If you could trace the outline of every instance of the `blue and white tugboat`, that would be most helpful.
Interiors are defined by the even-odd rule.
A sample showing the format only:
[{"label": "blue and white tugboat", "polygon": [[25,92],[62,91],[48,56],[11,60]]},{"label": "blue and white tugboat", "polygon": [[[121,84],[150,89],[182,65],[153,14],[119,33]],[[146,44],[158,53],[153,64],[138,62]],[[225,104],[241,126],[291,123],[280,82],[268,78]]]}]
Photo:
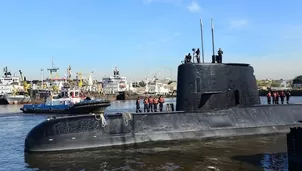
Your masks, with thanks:
[{"label": "blue and white tugboat", "polygon": [[91,100],[90,96],[85,98],[81,94],[81,90],[73,89],[63,89],[57,97],[50,97],[45,103],[39,104],[29,104],[25,105],[21,108],[19,109],[22,110],[24,114],[25,113],[31,113],[52,114],[79,114],[100,113],[104,113],[104,111],[107,107],[111,105],[111,102],[108,100]]}]

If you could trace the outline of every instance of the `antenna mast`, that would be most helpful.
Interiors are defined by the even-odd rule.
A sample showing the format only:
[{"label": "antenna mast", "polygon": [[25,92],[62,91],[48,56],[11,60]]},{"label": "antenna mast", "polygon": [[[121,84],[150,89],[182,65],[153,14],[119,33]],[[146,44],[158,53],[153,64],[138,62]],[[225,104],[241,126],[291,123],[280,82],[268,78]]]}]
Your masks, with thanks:
[{"label": "antenna mast", "polygon": [[200,19],[200,23],[201,35],[201,43],[202,57],[202,61],[204,64],[204,47],[203,34],[203,24],[202,19]]},{"label": "antenna mast", "polygon": [[[214,27],[213,20],[211,17],[211,25],[212,39],[212,46],[213,54],[213,58],[215,56],[215,52],[214,39]],[[214,62],[215,62],[215,61],[214,60]]]}]

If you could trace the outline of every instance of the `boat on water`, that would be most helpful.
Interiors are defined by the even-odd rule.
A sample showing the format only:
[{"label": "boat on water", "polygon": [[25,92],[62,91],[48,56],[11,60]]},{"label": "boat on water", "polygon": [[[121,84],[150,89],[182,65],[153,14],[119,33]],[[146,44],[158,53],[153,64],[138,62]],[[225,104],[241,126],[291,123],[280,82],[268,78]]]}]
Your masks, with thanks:
[{"label": "boat on water", "polygon": [[85,97],[81,96],[81,90],[73,89],[64,89],[66,90],[61,90],[60,94],[57,96],[48,98],[45,103],[39,104],[31,104],[25,105],[21,108],[19,109],[25,113],[33,113],[54,114],[78,114],[99,113],[104,113],[105,109],[111,105],[111,102],[107,100],[93,100],[89,97]]},{"label": "boat on water", "polygon": [[120,75],[120,71],[119,71],[116,66],[115,69],[113,71],[113,76],[105,77],[102,78],[102,82],[103,94],[108,95],[112,95],[116,96],[116,100],[125,100],[125,92],[129,89],[129,85],[127,81],[127,78]]},{"label": "boat on water", "polygon": [[[4,70],[4,77],[3,75],[0,79],[0,104],[26,104],[31,102],[31,98],[28,93],[27,90],[28,86],[24,85],[25,80],[23,80],[23,76],[21,70],[19,70],[20,74],[20,77],[18,77],[14,75],[12,76],[11,72],[8,71],[7,67],[5,67]],[[21,85],[21,82],[23,82],[23,85]]]},{"label": "boat on water", "polygon": [[1,96],[0,99],[0,104],[26,104],[31,103],[31,98],[28,93],[24,92],[18,92],[14,93],[7,93]]}]

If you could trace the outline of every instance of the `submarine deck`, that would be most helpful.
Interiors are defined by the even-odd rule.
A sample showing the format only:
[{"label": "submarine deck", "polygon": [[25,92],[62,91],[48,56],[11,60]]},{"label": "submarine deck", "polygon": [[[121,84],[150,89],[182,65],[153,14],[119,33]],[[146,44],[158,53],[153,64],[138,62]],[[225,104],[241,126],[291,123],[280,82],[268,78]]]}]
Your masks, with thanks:
[{"label": "submarine deck", "polygon": [[[266,107],[283,106],[302,106],[302,104],[276,104],[272,105],[260,104],[256,104],[258,105],[250,106],[240,106],[228,108],[220,110],[213,110],[195,111],[173,111],[155,112],[140,112],[142,113],[128,112],[131,113],[133,115],[146,115],[163,114],[171,114],[188,113],[199,113],[216,112],[223,111],[234,108],[257,108]],[[77,117],[95,115],[100,115],[98,114],[79,114],[77,115],[73,115],[65,116],[67,115],[59,116],[55,116],[55,118],[53,118],[54,116],[47,118],[47,120],[59,118],[73,118]],[[113,114],[105,114],[105,116],[113,116],[122,115],[122,113],[120,112]]]}]

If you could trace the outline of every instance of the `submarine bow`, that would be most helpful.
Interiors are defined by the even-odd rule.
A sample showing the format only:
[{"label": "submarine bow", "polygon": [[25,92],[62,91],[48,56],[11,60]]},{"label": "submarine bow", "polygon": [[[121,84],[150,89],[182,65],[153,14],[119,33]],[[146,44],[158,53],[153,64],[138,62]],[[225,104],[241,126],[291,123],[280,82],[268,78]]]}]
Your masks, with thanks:
[{"label": "submarine bow", "polygon": [[284,133],[289,131],[289,127],[299,124],[298,120],[302,120],[302,105],[295,104],[285,105],[260,105],[260,100],[258,94],[253,68],[247,64],[209,64],[188,63],[182,64],[178,67],[177,99],[176,104],[177,111],[170,111],[151,113],[120,113],[109,115],[94,115],[88,114],[84,115],[60,117],[46,120],[35,127],[30,131],[25,140],[25,152],[41,152],[80,149],[135,144],[146,142],[177,140],[226,137],[233,136]]}]

